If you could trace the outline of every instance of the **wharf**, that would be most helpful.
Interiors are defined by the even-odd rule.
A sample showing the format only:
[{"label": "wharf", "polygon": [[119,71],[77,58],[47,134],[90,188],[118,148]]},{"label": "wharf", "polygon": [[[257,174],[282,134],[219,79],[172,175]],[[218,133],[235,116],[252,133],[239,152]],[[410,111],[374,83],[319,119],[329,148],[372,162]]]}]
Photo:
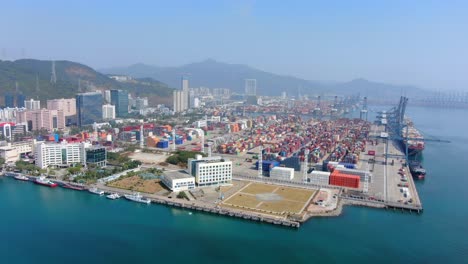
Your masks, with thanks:
[{"label": "wharf", "polygon": [[[403,152],[400,147],[399,142],[384,138],[379,138],[380,133],[384,131],[384,126],[372,125],[371,130],[371,137],[373,142],[367,142],[366,151],[375,150],[375,156],[371,156],[366,153],[361,153],[361,169],[366,169],[372,172],[372,181],[369,186],[366,203],[370,203],[382,206],[386,208],[414,211],[418,213],[422,212],[423,208],[406,160]],[[402,190],[401,185],[406,183],[408,186],[409,195],[405,196]],[[400,173],[406,175],[406,181],[404,181]],[[386,151],[388,153],[387,164],[385,158]],[[346,197],[348,200],[352,197]],[[358,200],[362,197],[357,197]]]},{"label": "wharf", "polygon": [[[150,199],[154,203],[184,209],[194,210],[207,213],[218,214],[218,215],[234,217],[252,221],[263,222],[287,227],[298,228],[300,227],[300,222],[294,221],[289,220],[283,217],[276,217],[274,216],[250,212],[241,210],[222,208],[215,204],[209,204],[201,202],[195,201],[181,200],[177,200],[152,194],[145,194],[144,196]],[[117,193],[121,195],[134,193],[132,191],[114,188],[106,186],[102,184],[97,184],[98,188],[106,192],[113,193]]]}]

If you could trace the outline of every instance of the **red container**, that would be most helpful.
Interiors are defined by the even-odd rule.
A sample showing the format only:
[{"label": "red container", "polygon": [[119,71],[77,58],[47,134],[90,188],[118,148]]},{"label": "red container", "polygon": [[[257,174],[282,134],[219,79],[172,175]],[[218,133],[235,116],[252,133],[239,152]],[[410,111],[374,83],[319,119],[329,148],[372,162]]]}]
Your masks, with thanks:
[{"label": "red container", "polygon": [[368,156],[369,155],[375,156],[375,151],[373,150],[369,150],[368,152]]},{"label": "red container", "polygon": [[341,173],[337,170],[334,170],[330,176],[330,185],[342,186],[344,187],[355,188],[359,188],[360,178],[360,177],[356,175],[352,175]]}]

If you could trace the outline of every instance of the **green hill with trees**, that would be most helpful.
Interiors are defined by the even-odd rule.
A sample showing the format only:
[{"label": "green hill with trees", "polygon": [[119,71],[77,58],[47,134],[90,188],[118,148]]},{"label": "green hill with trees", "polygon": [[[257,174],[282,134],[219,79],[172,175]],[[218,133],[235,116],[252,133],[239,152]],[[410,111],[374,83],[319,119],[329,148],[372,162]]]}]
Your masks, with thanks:
[{"label": "green hill with trees", "polygon": [[57,98],[69,98],[74,97],[76,93],[91,91],[111,89],[119,89],[128,90],[132,95],[139,96],[148,96],[151,103],[169,103],[172,95],[172,89],[163,83],[149,78],[140,79],[136,79],[126,82],[119,82],[107,76],[96,71],[92,68],[85,65],[69,61],[55,61],[56,83],[51,82],[52,68],[52,61],[37,60],[31,59],[22,59],[14,61],[0,61],[0,105],[4,104],[4,95],[7,93],[15,93],[18,86],[18,92],[23,94],[28,98],[40,99],[45,104],[45,100]]}]

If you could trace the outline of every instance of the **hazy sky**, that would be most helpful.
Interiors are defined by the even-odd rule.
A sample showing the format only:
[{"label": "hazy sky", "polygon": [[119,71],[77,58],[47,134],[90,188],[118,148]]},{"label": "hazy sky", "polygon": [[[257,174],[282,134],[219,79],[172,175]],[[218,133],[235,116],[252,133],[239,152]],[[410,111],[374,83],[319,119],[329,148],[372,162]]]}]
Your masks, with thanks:
[{"label": "hazy sky", "polygon": [[163,66],[174,66],[212,58],[223,62],[247,64],[271,72],[293,75],[307,79],[345,81],[361,77],[372,80],[400,84],[411,84],[433,89],[468,90],[468,1],[318,1],[241,1],[202,0],[184,1],[171,0],[159,1],[86,1],[24,1],[2,1],[0,12],[0,59],[15,59],[23,57],[45,59],[64,59],[82,62],[96,68],[127,65],[139,62]]}]

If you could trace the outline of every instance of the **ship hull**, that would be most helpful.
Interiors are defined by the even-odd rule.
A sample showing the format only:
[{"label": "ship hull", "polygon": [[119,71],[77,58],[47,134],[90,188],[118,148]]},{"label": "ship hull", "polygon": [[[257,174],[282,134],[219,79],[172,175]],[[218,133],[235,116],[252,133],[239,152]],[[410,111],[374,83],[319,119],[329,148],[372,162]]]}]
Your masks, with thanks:
[{"label": "ship hull", "polygon": [[56,183],[42,183],[35,181],[34,183],[38,185],[44,186],[48,187],[53,188],[57,187],[59,185]]}]

